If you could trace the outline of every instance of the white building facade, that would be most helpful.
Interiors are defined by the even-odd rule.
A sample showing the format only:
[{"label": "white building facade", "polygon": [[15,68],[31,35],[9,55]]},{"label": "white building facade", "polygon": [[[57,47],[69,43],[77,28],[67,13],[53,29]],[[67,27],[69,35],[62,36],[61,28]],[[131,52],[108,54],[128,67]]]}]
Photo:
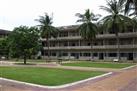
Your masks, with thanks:
[{"label": "white building facade", "polygon": [[[75,59],[84,60],[88,60],[92,58],[92,52],[93,54],[93,58],[99,60],[111,60],[117,58],[118,47],[116,38],[117,38],[115,34],[112,32],[103,32],[96,35],[96,40],[93,41],[93,46],[91,49],[91,45],[90,41],[86,40],[83,39],[80,35],[79,31],[77,30],[78,26],[76,25],[72,25],[74,26],[67,26],[59,27],[60,31],[57,38],[51,38],[49,43],[50,47],[49,46],[50,53],[50,57],[53,59],[57,59],[58,57],[67,58],[74,57]],[[119,45],[120,51],[120,55],[121,59],[126,60],[137,60],[137,30],[132,30],[132,29],[126,32],[122,32],[118,34],[120,39],[120,47]],[[42,39],[42,44],[44,48],[44,49],[42,52],[42,56],[45,58],[49,57],[48,56],[48,49],[46,39]]]}]

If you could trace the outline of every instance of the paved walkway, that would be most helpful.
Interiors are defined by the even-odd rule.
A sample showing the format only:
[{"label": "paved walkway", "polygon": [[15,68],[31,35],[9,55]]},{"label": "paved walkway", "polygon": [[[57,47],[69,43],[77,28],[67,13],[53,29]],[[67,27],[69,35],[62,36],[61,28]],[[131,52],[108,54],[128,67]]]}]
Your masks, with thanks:
[{"label": "paved walkway", "polygon": [[117,72],[113,72],[113,74],[108,76],[92,80],[79,84],[73,86],[60,89],[48,89],[35,87],[29,86],[24,84],[24,85],[11,82],[4,81],[0,80],[0,91],[137,91],[137,67],[135,67],[130,69]]},{"label": "paved walkway", "polygon": [[[131,70],[128,70],[121,72],[116,75],[115,75],[103,80],[100,80],[100,81],[93,84],[90,84],[86,86],[79,88],[73,91],[91,91],[92,88],[92,91],[123,91],[127,90],[125,89],[128,85],[130,87],[131,85],[136,87],[127,88],[129,89],[126,91],[137,91],[137,86],[136,82],[137,83],[135,79],[137,79],[137,67]],[[133,84],[130,84],[131,83]]]}]

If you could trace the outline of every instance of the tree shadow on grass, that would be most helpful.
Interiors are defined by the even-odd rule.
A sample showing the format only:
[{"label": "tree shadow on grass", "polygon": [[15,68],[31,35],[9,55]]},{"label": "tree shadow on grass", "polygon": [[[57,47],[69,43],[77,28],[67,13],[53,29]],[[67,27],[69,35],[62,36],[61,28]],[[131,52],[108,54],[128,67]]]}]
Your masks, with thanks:
[{"label": "tree shadow on grass", "polygon": [[13,63],[16,65],[37,65],[34,63],[25,63],[27,64],[21,63]]}]

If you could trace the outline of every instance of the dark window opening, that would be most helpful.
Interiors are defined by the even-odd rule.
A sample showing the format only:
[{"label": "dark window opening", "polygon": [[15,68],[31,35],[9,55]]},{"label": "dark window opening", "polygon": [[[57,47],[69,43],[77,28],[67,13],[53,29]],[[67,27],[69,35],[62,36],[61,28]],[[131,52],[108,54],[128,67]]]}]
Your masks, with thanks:
[{"label": "dark window opening", "polygon": [[117,55],[117,53],[109,53],[109,57],[116,57]]},{"label": "dark window opening", "polygon": [[89,53],[84,53],[83,56],[90,57],[92,55]]},{"label": "dark window opening", "polygon": [[98,53],[93,53],[93,56],[96,57],[98,56]]}]

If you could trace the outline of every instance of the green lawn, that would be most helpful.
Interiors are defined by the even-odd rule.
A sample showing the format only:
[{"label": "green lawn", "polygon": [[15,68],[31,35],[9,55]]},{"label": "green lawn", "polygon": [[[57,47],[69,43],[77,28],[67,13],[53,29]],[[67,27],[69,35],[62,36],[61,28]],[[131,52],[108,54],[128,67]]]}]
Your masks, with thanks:
[{"label": "green lawn", "polygon": [[119,68],[117,69],[121,68],[124,68],[132,65],[136,65],[135,64],[125,63],[103,63],[91,62],[87,62],[86,61],[82,62],[70,63],[64,63],[61,65],[66,66],[74,66],[87,67],[91,67],[104,68]]},{"label": "green lawn", "polygon": [[81,80],[92,77],[99,75],[104,74],[104,72],[94,71],[90,72],[92,71],[80,71],[72,70],[58,69],[44,68],[24,67],[0,67],[0,74],[1,72],[0,77],[1,77],[17,80],[26,82],[38,84],[43,85],[52,86],[61,85],[65,84],[70,83]]}]

